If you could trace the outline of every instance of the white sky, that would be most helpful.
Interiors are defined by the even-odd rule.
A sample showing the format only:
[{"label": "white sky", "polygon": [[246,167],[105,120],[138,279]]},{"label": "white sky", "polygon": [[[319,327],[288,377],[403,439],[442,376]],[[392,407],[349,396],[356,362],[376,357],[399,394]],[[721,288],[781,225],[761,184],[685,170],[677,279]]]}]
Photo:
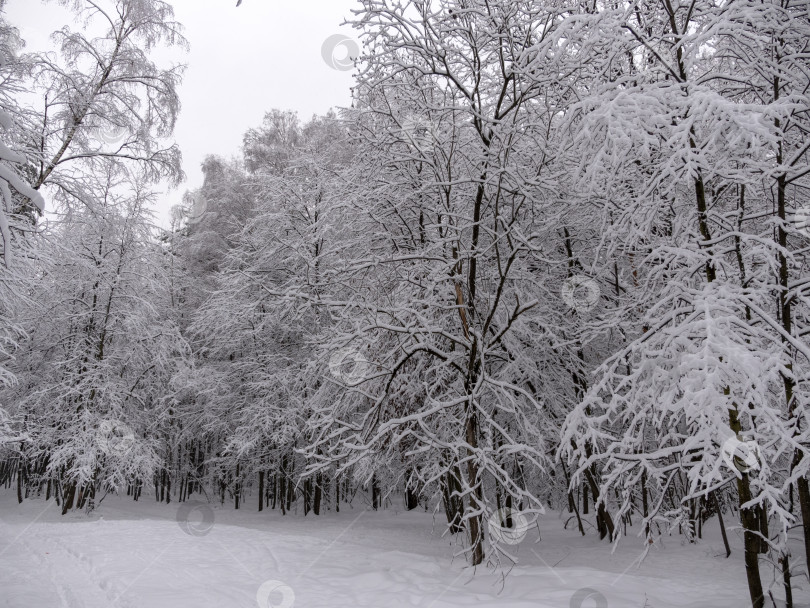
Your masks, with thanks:
[{"label": "white sky", "polygon": [[[187,181],[177,189],[166,193],[159,206],[158,219],[165,225],[170,207],[181,202],[183,192],[202,184],[201,162],[208,153],[229,156],[238,152],[244,131],[260,124],[265,112],[273,108],[296,110],[303,121],[332,107],[350,105],[351,71],[337,71],[328,66],[321,57],[321,47],[327,37],[340,33],[353,37],[353,29],[339,25],[350,16],[356,0],[246,0],[236,9],[236,0],[167,0],[174,6],[177,20],[185,26],[185,35],[190,44],[190,52],[179,54],[156,51],[159,64],[168,61],[189,64],[180,93],[182,110],[174,136],[182,150]],[[45,3],[38,0],[8,0],[6,14],[9,22],[19,28],[30,52],[51,49],[50,33],[68,23],[73,30],[80,27],[71,14],[52,1]]]}]

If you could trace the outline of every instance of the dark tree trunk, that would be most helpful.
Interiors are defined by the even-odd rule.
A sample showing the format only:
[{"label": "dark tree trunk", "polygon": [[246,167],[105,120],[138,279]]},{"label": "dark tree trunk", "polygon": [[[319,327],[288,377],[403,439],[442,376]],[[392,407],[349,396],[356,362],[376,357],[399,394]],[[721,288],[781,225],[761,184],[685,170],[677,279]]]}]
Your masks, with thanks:
[{"label": "dark tree trunk", "polygon": [[321,476],[319,472],[315,479],[315,484],[313,500],[313,512],[316,516],[320,514],[322,494],[321,483]]},{"label": "dark tree trunk", "polygon": [[717,498],[716,493],[712,492],[711,494],[717,514],[721,530],[723,540],[726,551],[726,557],[728,558],[731,554],[730,546],[728,541],[727,534],[723,519],[721,507],[718,499]]},{"label": "dark tree trunk", "polygon": [[458,467],[454,465],[446,474],[443,479],[442,488],[442,496],[449,529],[452,535],[463,531],[462,521],[463,515],[463,506],[459,494],[461,490],[461,485],[459,480],[460,474]]},{"label": "dark tree trunk", "polygon": [[806,562],[808,570],[810,571],[810,485],[807,479],[803,477],[797,481],[800,509],[802,516],[803,528],[805,544]]},{"label": "dark tree trunk", "polygon": [[289,511],[294,497],[295,488],[292,480],[293,478],[293,472],[294,464],[291,463],[290,469],[288,475],[287,488],[286,505],[287,511]]},{"label": "dark tree trunk", "polygon": [[22,491],[24,470],[22,458],[20,458],[17,470],[17,493],[18,503],[22,504],[23,500],[23,495]]},{"label": "dark tree trunk", "polygon": [[286,492],[287,494],[286,485],[286,481],[282,473],[279,480],[279,504],[282,515],[286,515],[287,510],[286,507]]},{"label": "dark tree trunk", "polygon": [[413,470],[408,468],[405,478],[405,506],[407,510],[413,510],[418,507],[418,502],[419,496],[418,489],[415,482],[412,480],[413,476]]},{"label": "dark tree trunk", "polygon": [[786,595],[785,608],[793,608],[794,604],[793,603],[790,566],[789,557],[787,554],[783,554],[781,558],[778,561],[782,569],[784,590]]},{"label": "dark tree trunk", "polygon": [[311,491],[311,480],[308,478],[303,481],[303,499],[304,503],[303,507],[305,516],[307,515],[310,509]]},{"label": "dark tree trunk", "polygon": [[[476,566],[482,564],[484,556],[482,518],[479,511],[482,500],[482,491],[477,462],[472,457],[470,453],[470,457],[467,461],[467,471],[468,483],[473,489],[469,496],[469,506],[471,514],[466,520],[471,544],[471,565]],[[466,423],[466,440],[470,451],[478,448],[477,423],[474,414],[469,414]]]},{"label": "dark tree trunk", "polygon": [[737,483],[739,496],[741,521],[744,531],[745,564],[750,596],[753,608],[764,608],[764,598],[758,563],[759,548],[758,525],[755,511],[751,509],[743,509],[741,506],[752,499],[748,475],[744,473]]},{"label": "dark tree trunk", "polygon": [[376,475],[372,477],[371,487],[372,493],[372,506],[375,511],[381,508],[380,501],[380,491]]},{"label": "dark tree trunk", "polygon": [[505,518],[504,524],[506,528],[511,529],[513,528],[513,521],[512,512],[513,502],[513,498],[510,494],[506,494],[505,507]]},{"label": "dark tree trunk", "polygon": [[642,504],[643,514],[645,521],[645,537],[649,543],[650,540],[651,532],[649,520],[647,520],[649,512],[647,481],[647,474],[645,469],[642,473],[641,481],[642,495]]},{"label": "dark tree trunk", "polygon": [[241,487],[240,480],[240,465],[241,464],[237,463],[236,468],[236,472],[234,486],[234,492],[235,510],[239,510],[240,502]]},{"label": "dark tree trunk", "polygon": [[758,521],[758,526],[760,534],[759,543],[759,552],[762,554],[767,554],[770,549],[767,539],[769,538],[769,534],[767,512],[763,505],[759,505],[756,510]]},{"label": "dark tree trunk", "polygon": [[73,508],[74,501],[76,489],[76,483],[71,481],[68,485],[66,494],[65,494],[62,507],[62,515],[65,515],[69,510]]}]

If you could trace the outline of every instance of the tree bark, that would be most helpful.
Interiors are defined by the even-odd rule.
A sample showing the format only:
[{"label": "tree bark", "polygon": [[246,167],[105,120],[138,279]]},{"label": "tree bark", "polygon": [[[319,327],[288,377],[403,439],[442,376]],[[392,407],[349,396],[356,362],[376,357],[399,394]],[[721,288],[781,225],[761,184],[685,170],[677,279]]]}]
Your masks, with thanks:
[{"label": "tree bark", "polygon": [[[479,510],[482,504],[481,483],[477,463],[473,457],[467,459],[467,471],[468,483],[471,489],[469,497],[469,505],[470,515],[466,518],[471,546],[471,564],[475,566],[481,564],[484,558],[482,519]],[[468,414],[466,428],[466,438],[468,446],[469,456],[473,456],[471,450],[478,448],[476,420],[474,414]]]},{"label": "tree bark", "polygon": [[315,485],[313,501],[313,512],[316,516],[320,515],[322,495],[321,480],[321,476],[319,472],[315,479]]}]

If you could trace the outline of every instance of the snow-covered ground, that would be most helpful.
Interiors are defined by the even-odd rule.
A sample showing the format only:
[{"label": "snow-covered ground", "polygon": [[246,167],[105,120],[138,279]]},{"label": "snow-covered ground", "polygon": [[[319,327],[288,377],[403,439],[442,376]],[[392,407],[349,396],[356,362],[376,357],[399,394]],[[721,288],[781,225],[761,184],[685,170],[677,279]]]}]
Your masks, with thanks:
[{"label": "snow-covered ground", "polygon": [[[615,553],[592,534],[583,538],[574,530],[565,531],[558,516],[548,514],[540,521],[540,542],[536,528],[513,551],[519,561],[504,580],[504,571],[468,568],[452,539],[441,537],[442,519],[426,512],[376,511],[348,508],[319,517],[286,516],[272,511],[257,513],[252,502],[242,511],[214,506],[189,513],[189,505],[157,505],[146,497],[139,502],[108,496],[93,514],[76,513],[61,517],[55,504],[31,499],[18,506],[12,492],[0,493],[0,606],[17,608],[60,607],[113,608],[256,608],[258,595],[264,598],[261,608],[412,607],[437,608],[461,606],[512,608],[717,608],[746,606],[747,596],[739,533],[730,532],[734,554],[725,560],[716,519],[708,523],[705,539],[696,545],[682,545],[680,537],[667,537],[637,566],[642,547],[638,538],[628,537]],[[796,579],[794,589],[797,605],[810,606],[808,585]]]}]

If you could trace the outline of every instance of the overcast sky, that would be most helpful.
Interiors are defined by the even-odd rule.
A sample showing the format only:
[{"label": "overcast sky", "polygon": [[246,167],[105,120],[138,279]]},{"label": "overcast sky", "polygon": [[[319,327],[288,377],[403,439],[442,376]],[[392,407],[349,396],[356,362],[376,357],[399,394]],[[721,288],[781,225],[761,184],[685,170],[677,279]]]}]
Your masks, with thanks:
[{"label": "overcast sky", "polygon": [[[159,219],[164,223],[171,205],[180,203],[184,190],[198,187],[203,179],[199,166],[206,154],[214,153],[228,157],[238,151],[243,133],[249,128],[260,124],[264,113],[273,108],[296,110],[304,121],[333,107],[350,105],[351,72],[332,69],[321,56],[323,41],[335,34],[353,35],[352,28],[339,25],[350,16],[357,0],[244,0],[237,9],[235,0],[168,0],[175,8],[177,20],[185,26],[185,35],[191,46],[189,53],[173,54],[157,51],[161,63],[173,60],[189,65],[180,93],[182,109],[174,137],[182,149],[187,180],[179,189],[167,193],[159,208]],[[9,21],[20,29],[29,52],[50,48],[49,34],[68,22],[73,30],[79,27],[70,14],[53,2],[44,3],[39,0],[9,0],[6,13]]]}]

